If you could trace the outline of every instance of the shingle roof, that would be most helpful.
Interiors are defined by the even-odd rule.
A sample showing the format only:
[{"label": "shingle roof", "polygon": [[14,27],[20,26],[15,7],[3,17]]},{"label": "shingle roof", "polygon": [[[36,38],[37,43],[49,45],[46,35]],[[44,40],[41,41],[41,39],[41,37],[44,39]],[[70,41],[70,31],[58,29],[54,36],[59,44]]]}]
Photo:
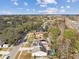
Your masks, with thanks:
[{"label": "shingle roof", "polygon": [[46,52],[46,49],[40,41],[39,45],[41,46],[40,49],[41,51]]}]

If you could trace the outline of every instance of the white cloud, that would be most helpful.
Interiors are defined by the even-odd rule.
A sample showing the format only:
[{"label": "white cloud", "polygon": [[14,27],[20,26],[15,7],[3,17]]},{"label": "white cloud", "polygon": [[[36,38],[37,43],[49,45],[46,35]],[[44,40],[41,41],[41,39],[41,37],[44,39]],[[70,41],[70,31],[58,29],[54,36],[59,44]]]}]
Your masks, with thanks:
[{"label": "white cloud", "polygon": [[16,8],[22,10],[24,8],[18,7],[20,8]]},{"label": "white cloud", "polygon": [[14,5],[18,6],[19,5],[18,0],[11,0]]},{"label": "white cloud", "polygon": [[17,6],[20,4],[17,2],[12,3]]},{"label": "white cloud", "polygon": [[38,11],[39,13],[48,14],[56,14],[58,10],[59,9],[53,8],[48,8],[45,10]]},{"label": "white cloud", "polygon": [[57,9],[55,8],[48,8],[46,11],[48,14],[57,13]]},{"label": "white cloud", "polygon": [[9,15],[13,13],[9,11],[8,11],[2,11],[2,14],[6,14]]},{"label": "white cloud", "polygon": [[40,4],[53,4],[51,3],[56,4],[58,3],[54,0],[38,0],[36,1]]},{"label": "white cloud", "polygon": [[32,9],[33,12],[35,12],[35,9]]},{"label": "white cloud", "polygon": [[73,3],[79,1],[79,0],[71,0],[72,2]]},{"label": "white cloud", "polygon": [[17,0],[10,0],[13,2],[19,1]]},{"label": "white cloud", "polygon": [[68,8],[70,8],[70,6],[65,6]]},{"label": "white cloud", "polygon": [[26,9],[26,11],[30,11],[30,9]]},{"label": "white cloud", "polygon": [[62,8],[64,8],[64,6],[59,7]]},{"label": "white cloud", "polygon": [[71,2],[71,0],[67,0],[67,2]]},{"label": "white cloud", "polygon": [[65,13],[67,11],[65,9],[61,9],[60,12],[61,13]]},{"label": "white cloud", "polygon": [[47,5],[41,4],[40,7],[47,7]]},{"label": "white cloud", "polygon": [[23,3],[25,4],[23,5],[28,6],[28,3],[26,2]]},{"label": "white cloud", "polygon": [[69,2],[73,3],[79,1],[79,0],[68,0],[65,2],[71,3]]}]

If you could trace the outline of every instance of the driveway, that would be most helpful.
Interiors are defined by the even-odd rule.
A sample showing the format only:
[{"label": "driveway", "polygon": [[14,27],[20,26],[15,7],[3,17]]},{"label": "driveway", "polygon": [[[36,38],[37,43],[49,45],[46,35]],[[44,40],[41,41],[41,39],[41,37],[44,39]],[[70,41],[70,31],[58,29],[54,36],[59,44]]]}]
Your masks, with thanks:
[{"label": "driveway", "polygon": [[12,51],[7,55],[11,57],[8,59],[14,59],[16,55],[17,54],[19,49],[22,45],[22,44],[19,45],[14,47]]}]

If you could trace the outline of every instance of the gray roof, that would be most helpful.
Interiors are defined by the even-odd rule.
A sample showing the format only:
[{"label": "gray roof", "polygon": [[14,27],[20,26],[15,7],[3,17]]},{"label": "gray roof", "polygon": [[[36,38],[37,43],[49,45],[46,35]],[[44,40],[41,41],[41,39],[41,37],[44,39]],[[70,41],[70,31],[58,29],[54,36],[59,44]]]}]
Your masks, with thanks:
[{"label": "gray roof", "polygon": [[49,42],[46,40],[40,40],[33,42],[33,46],[41,46],[39,47],[40,51],[46,52],[46,48],[43,44],[42,41]]},{"label": "gray roof", "polygon": [[40,41],[39,44],[41,46],[40,49],[41,51],[46,52],[46,49]]}]

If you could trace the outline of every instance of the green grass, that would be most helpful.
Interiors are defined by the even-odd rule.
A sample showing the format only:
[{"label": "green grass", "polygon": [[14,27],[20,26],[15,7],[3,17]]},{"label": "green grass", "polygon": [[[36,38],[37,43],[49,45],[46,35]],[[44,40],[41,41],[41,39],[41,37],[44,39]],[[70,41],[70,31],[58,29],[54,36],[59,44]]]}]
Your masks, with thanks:
[{"label": "green grass", "polygon": [[31,46],[30,45],[29,43],[28,43],[26,43],[21,46],[26,48]]}]

